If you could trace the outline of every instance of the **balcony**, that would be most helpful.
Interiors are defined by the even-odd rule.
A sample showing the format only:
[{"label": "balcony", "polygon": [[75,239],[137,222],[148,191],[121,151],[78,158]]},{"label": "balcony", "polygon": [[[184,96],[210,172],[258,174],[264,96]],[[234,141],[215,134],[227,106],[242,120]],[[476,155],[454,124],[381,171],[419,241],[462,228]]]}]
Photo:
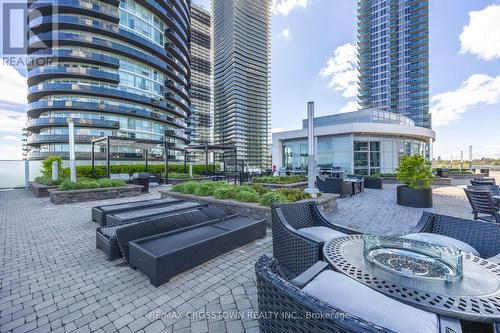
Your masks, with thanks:
[{"label": "balcony", "polygon": [[[43,128],[58,127],[67,127],[68,125],[67,118],[47,118],[35,118],[27,120],[27,129],[32,132],[37,133]],[[76,127],[102,128],[109,129],[114,129],[118,130],[120,126],[119,122],[106,120],[97,119],[75,118],[74,117],[73,121]]]}]

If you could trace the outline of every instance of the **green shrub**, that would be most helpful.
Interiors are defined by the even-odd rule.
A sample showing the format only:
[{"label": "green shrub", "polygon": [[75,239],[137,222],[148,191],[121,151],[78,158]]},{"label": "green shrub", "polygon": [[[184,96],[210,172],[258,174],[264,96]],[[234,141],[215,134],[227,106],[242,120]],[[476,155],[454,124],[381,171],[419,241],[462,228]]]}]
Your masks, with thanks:
[{"label": "green shrub", "polygon": [[431,163],[424,158],[423,156],[419,155],[411,155],[401,157],[397,171],[397,179],[410,188],[430,188],[432,181],[434,178],[431,168]]},{"label": "green shrub", "polygon": [[58,164],[58,173],[60,177],[63,174],[62,161],[61,157],[57,156],[48,156],[42,163],[42,169],[41,171],[43,175],[47,177],[51,177],[52,175],[52,164],[55,160]]},{"label": "green shrub", "polygon": [[258,183],[279,184],[289,184],[306,181],[307,179],[305,176],[301,175],[297,175],[295,176],[281,176],[277,177],[271,176],[267,176],[253,177],[252,180],[253,183]]},{"label": "green shrub", "polygon": [[214,197],[217,199],[225,200],[226,199],[235,199],[238,193],[237,189],[233,186],[221,186],[215,190],[214,193]]},{"label": "green shrub", "polygon": [[381,178],[381,174],[379,173],[375,173],[375,174],[364,176],[363,175],[364,179],[379,179]]},{"label": "green shrub", "polygon": [[289,202],[287,198],[282,194],[278,192],[271,191],[261,196],[259,202],[261,205],[269,207],[276,203],[285,203]]},{"label": "green shrub", "polygon": [[236,196],[236,200],[243,202],[258,202],[259,200],[259,196],[257,192],[253,191],[239,191]]},{"label": "green shrub", "polygon": [[277,193],[281,194],[286,197],[289,202],[296,202],[302,200],[311,198],[311,195],[307,193],[300,189],[281,189],[277,190]]},{"label": "green shrub", "polygon": [[199,183],[198,182],[190,181],[188,182],[187,182],[175,185],[172,187],[172,191],[185,194],[194,194],[195,191],[198,186]]},{"label": "green shrub", "polygon": [[127,185],[124,181],[120,180],[113,179],[103,179],[97,180],[85,179],[77,180],[77,182],[72,182],[68,178],[59,185],[58,189],[62,191],[85,189],[99,188],[116,187],[126,186]]},{"label": "green shrub", "polygon": [[40,176],[35,179],[36,182],[43,185],[50,186],[55,186],[61,184],[64,180],[64,178],[60,178],[56,181],[52,181],[52,177],[50,176]]},{"label": "green shrub", "polygon": [[260,184],[253,184],[249,186],[260,195],[262,195],[270,191],[262,185]]},{"label": "green shrub", "polygon": [[213,196],[215,191],[221,185],[217,182],[200,182],[202,183],[198,183],[198,185],[194,191],[194,195],[201,196]]}]

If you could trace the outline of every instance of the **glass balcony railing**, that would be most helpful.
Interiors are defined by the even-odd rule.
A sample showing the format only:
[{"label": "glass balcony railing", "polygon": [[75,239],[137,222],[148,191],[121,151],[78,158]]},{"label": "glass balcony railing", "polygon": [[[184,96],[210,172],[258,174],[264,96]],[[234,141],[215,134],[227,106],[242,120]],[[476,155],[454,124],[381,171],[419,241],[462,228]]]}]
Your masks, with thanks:
[{"label": "glass balcony railing", "polygon": [[[66,126],[68,123],[67,118],[35,118],[27,120],[27,128],[31,131],[47,127]],[[72,120],[76,126],[83,127],[107,128],[112,129],[119,129],[120,127],[119,122],[99,119],[93,119],[77,118]]]}]

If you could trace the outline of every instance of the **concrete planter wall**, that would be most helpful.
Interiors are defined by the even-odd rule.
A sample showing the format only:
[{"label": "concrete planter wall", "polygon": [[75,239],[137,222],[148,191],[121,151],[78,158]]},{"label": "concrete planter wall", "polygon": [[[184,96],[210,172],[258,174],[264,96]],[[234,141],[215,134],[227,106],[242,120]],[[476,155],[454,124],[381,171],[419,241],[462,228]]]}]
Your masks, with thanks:
[{"label": "concrete planter wall", "polygon": [[[432,185],[437,186],[451,186],[452,184],[452,178],[435,178],[432,183]],[[399,180],[397,178],[393,177],[383,177],[383,182],[386,184],[401,184]]]},{"label": "concrete planter wall", "polygon": [[[203,177],[201,178],[182,179],[173,179],[169,178],[168,183],[169,184],[175,185],[183,183],[190,181],[201,181],[210,180],[213,178],[209,177]],[[162,180],[162,184],[165,184],[165,177],[162,177],[161,180]]]},{"label": "concrete planter wall", "polygon": [[[247,217],[257,219],[266,219],[267,225],[271,227],[271,208],[262,206],[257,203],[246,203],[233,200],[221,200],[210,197],[203,197],[187,194],[183,194],[166,190],[160,190],[161,196],[163,198],[169,197],[209,204],[225,210],[228,214],[240,214]],[[319,198],[313,199],[307,199],[317,201],[324,212],[328,213],[336,209],[337,205],[336,201],[339,196],[334,194],[322,194]]]},{"label": "concrete planter wall", "polygon": [[48,190],[57,188],[57,186],[49,186],[45,185],[35,182],[30,182],[29,185],[29,190],[37,197],[48,197],[51,195],[50,194]]},{"label": "concrete planter wall", "polygon": [[433,196],[431,188],[414,189],[402,185],[397,187],[397,204],[399,205],[416,208],[433,208]]},{"label": "concrete planter wall", "polygon": [[305,182],[301,182],[288,184],[283,184],[263,183],[255,183],[253,184],[260,185],[261,185],[268,189],[276,190],[279,189],[306,189],[308,184],[306,180]]},{"label": "concrete planter wall", "polygon": [[54,204],[58,205],[63,204],[82,202],[91,201],[112,199],[129,197],[141,195],[143,186],[135,185],[129,185],[121,187],[100,188],[94,189],[77,190],[69,191],[59,191],[55,189],[49,190],[50,196],[50,201]]}]

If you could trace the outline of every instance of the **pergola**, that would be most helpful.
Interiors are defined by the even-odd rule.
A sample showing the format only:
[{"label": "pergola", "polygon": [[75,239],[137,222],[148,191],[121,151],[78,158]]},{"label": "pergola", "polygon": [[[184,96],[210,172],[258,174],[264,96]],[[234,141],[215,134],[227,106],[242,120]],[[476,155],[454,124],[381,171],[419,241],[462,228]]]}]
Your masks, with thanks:
[{"label": "pergola", "polygon": [[235,167],[235,174],[237,170],[237,153],[236,146],[232,145],[215,145],[205,144],[203,145],[192,145],[185,148],[184,153],[184,172],[186,172],[187,154],[191,152],[200,152],[205,154],[205,171],[207,176],[209,174],[208,169],[209,162],[208,161],[209,153],[213,153],[213,159],[214,171],[215,169],[215,163],[216,157],[215,159],[217,153],[222,154],[223,159],[222,160],[225,166],[224,154],[225,152],[232,151],[234,154],[233,159]]},{"label": "pergola", "polygon": [[148,165],[148,149],[153,148],[163,148],[165,157],[164,160],[166,172],[166,178],[168,182],[168,141],[153,140],[114,136],[106,136],[91,141],[91,160],[92,172],[94,172],[95,162],[94,151],[95,146],[106,146],[106,157],[107,177],[110,178],[110,169],[111,155],[110,146],[118,146],[144,150],[145,158],[145,170],[147,173]]}]

